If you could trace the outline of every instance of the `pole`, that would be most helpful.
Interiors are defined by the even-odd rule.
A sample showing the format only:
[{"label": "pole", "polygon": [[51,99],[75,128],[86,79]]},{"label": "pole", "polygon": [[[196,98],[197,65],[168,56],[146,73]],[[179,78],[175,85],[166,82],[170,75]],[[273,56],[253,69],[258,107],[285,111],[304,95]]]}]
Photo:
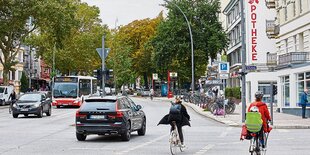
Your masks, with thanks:
[{"label": "pole", "polygon": [[29,46],[29,80],[28,78],[29,82],[29,87],[31,90],[31,46]]},{"label": "pole", "polygon": [[191,55],[192,71],[192,80],[191,84],[192,82],[191,87],[192,91],[196,90],[195,89],[194,78],[194,52],[193,39],[191,27],[189,22],[185,14],[180,7],[176,4],[170,1],[166,0],[164,0],[165,2],[170,3],[177,7],[179,10],[183,15],[187,23],[190,35],[191,43]]},{"label": "pole", "polygon": [[106,95],[105,88],[105,35],[103,35],[102,40],[102,52],[101,50],[102,54],[102,91],[103,91],[102,95],[104,96]]},{"label": "pole", "polygon": [[245,71],[246,55],[245,32],[246,34],[245,25],[244,8],[244,0],[240,1],[241,5],[241,22],[242,40],[242,75],[242,94],[242,121],[244,124],[245,120],[246,104],[246,80]]},{"label": "pole", "polygon": [[271,122],[271,125],[273,125],[273,108],[274,98],[273,89],[274,85],[272,81],[270,84],[270,93],[271,97],[270,106]]}]

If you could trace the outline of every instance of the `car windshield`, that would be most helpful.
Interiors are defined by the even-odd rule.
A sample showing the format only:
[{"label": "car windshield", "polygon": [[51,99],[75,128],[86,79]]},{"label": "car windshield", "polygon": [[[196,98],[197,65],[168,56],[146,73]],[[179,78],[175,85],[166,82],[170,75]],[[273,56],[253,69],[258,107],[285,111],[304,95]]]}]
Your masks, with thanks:
[{"label": "car windshield", "polygon": [[0,88],[0,93],[3,93],[5,88],[1,87]]},{"label": "car windshield", "polygon": [[40,101],[41,99],[41,95],[39,94],[26,94],[22,95],[19,99],[19,101]]},{"label": "car windshield", "polygon": [[55,83],[53,93],[54,91],[54,96],[55,98],[60,97],[66,97],[64,98],[69,97],[76,98],[77,96],[77,83]]}]

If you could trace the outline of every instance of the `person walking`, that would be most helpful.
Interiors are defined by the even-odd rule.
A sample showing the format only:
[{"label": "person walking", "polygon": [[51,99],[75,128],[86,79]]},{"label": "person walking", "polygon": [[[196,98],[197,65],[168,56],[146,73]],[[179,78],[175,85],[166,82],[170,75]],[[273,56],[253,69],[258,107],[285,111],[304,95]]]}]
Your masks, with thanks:
[{"label": "person walking", "polygon": [[13,104],[16,102],[16,94],[14,88],[8,99],[9,101],[11,99],[10,103],[9,112],[11,114]]},{"label": "person walking", "polygon": [[154,89],[152,87],[150,90],[150,99],[153,100],[154,94]]},{"label": "person walking", "polygon": [[301,96],[301,103],[300,101],[302,108],[302,118],[304,119],[308,118],[306,116],[306,108],[308,101],[307,97],[308,95],[308,89],[305,89]]}]

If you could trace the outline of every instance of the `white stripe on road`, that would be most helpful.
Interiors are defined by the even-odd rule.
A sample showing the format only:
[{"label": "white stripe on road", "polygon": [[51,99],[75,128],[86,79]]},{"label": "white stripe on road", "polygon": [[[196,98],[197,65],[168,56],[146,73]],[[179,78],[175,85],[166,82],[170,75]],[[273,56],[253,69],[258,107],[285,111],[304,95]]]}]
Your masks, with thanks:
[{"label": "white stripe on road", "polygon": [[276,129],[276,131],[278,131],[280,133],[286,133],[291,132],[289,130],[285,129]]},{"label": "white stripe on road", "polygon": [[149,145],[153,143],[169,136],[169,134],[165,134],[167,135],[164,135],[153,140],[142,144],[132,148],[125,150],[116,154],[120,155],[125,154],[131,151],[133,151],[145,146]]},{"label": "white stripe on road", "polygon": [[195,153],[194,155],[198,155],[206,153],[206,152],[211,149],[216,145],[211,144],[206,145],[203,149],[202,149]]}]

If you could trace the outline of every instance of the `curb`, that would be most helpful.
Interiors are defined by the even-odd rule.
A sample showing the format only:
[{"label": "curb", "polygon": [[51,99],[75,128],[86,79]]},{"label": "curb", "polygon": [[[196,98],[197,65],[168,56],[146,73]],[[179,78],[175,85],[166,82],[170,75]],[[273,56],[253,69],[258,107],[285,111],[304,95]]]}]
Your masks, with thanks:
[{"label": "curb", "polygon": [[[229,120],[222,120],[216,117],[221,117],[219,116],[215,116],[209,112],[205,112],[199,107],[191,103],[183,102],[182,103],[186,106],[192,108],[195,112],[203,116],[213,120],[220,123],[225,124],[232,127],[242,127],[242,125],[241,123],[237,123]],[[310,129],[310,125],[291,125],[293,126],[285,125],[273,125],[272,128],[275,129]],[[167,101],[171,101],[171,99],[158,98],[160,99],[158,100]],[[221,118],[224,119],[226,118]]]},{"label": "curb", "polygon": [[7,109],[9,105],[4,105],[6,106],[0,106],[0,109]]}]

